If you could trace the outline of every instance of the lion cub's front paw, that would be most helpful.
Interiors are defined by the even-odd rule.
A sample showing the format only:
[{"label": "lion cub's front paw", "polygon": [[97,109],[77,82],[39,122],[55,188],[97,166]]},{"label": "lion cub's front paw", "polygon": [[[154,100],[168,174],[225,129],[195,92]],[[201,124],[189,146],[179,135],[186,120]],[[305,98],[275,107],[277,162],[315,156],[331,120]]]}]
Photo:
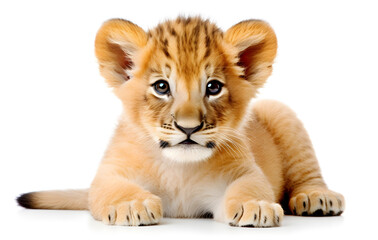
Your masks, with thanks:
[{"label": "lion cub's front paw", "polygon": [[282,207],[278,204],[265,201],[261,201],[251,200],[245,202],[241,202],[236,200],[231,200],[226,203],[226,222],[233,226],[248,227],[270,227],[279,226],[283,218],[284,213]]},{"label": "lion cub's front paw", "polygon": [[131,226],[137,226],[150,225],[157,224],[162,217],[162,208],[161,199],[156,196],[151,194],[148,198],[141,199],[137,199],[130,201],[124,201],[107,207],[102,215],[102,221],[107,224],[111,224]]},{"label": "lion cub's front paw", "polygon": [[291,198],[289,202],[289,207],[291,211],[294,215],[305,216],[330,216],[341,215],[344,210],[345,205],[345,201],[343,195],[333,192],[329,190],[315,190],[313,191],[305,191],[298,194]]}]

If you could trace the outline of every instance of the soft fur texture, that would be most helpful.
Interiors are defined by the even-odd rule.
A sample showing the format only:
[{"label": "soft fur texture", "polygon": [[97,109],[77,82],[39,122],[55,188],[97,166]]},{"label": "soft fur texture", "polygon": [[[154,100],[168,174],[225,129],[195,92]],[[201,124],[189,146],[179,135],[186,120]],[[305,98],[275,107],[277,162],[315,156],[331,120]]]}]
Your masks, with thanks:
[{"label": "soft fur texture", "polygon": [[[257,20],[249,20],[238,23],[225,32],[207,20],[180,17],[175,20],[165,22],[147,32],[131,22],[119,19],[108,20],[99,30],[96,40],[96,53],[102,74],[123,104],[123,114],[95,178],[89,190],[36,192],[23,195],[18,199],[20,205],[30,208],[59,209],[89,209],[94,218],[109,224],[126,225],[142,225],[157,224],[162,217],[199,217],[211,214],[217,220],[235,226],[271,227],[280,225],[284,213],[280,203],[286,202],[289,212],[298,215],[338,215],[342,213],[345,205],[343,196],[328,189],[322,178],[317,160],[308,135],[293,111],[277,101],[251,101],[271,73],[277,47],[275,34],[267,23]],[[158,92],[156,86],[158,81],[163,81],[162,90],[169,88],[166,93]],[[217,95],[208,93],[213,85],[222,89]]]}]

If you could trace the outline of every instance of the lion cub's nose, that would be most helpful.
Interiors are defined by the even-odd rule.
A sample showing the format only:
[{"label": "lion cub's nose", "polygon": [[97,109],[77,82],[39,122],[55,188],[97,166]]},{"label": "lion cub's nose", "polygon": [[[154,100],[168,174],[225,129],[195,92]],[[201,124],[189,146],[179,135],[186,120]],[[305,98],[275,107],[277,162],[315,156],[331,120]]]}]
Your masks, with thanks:
[{"label": "lion cub's nose", "polygon": [[181,127],[183,126],[178,125],[176,121],[175,120],[174,124],[176,127],[177,128],[184,133],[189,137],[194,133],[200,131],[203,127],[204,123],[202,120],[201,124],[195,127],[191,128]]}]

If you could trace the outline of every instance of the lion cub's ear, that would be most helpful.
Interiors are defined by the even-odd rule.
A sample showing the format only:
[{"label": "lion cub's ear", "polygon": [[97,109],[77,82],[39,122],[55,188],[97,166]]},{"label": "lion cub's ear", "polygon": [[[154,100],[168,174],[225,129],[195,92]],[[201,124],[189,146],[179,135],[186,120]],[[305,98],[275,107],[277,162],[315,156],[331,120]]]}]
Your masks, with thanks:
[{"label": "lion cub's ear", "polygon": [[145,46],[147,42],[147,36],[144,30],[138,26],[128,21],[120,19],[113,19],[104,23],[97,33],[95,44],[95,51],[100,67],[100,71],[103,76],[111,87],[116,87],[126,81],[130,78],[130,74],[129,70],[132,68],[136,52]]},{"label": "lion cub's ear", "polygon": [[245,78],[257,87],[261,87],[272,72],[272,66],[277,50],[277,42],[275,34],[271,27],[266,22],[258,20],[249,20],[238,23],[225,32],[225,41],[234,46],[238,50],[239,63],[237,63],[245,69]]}]

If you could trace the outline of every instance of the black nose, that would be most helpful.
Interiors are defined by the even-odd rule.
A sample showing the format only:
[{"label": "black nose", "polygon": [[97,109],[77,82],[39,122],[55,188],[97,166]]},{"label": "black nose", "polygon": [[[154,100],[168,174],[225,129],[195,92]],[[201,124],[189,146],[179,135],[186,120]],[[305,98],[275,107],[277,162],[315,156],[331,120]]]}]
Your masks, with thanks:
[{"label": "black nose", "polygon": [[178,129],[184,133],[189,137],[192,134],[202,129],[204,124],[202,121],[201,124],[195,127],[191,128],[185,128],[177,124],[177,122],[174,122],[174,124]]}]

